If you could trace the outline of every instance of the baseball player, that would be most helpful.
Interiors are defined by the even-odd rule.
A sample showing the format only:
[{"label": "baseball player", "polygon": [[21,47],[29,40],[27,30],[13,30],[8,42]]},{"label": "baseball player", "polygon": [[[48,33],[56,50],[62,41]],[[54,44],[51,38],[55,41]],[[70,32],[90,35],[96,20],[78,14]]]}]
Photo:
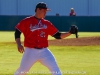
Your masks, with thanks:
[{"label": "baseball player", "polygon": [[[38,61],[39,62],[45,66],[49,69],[52,75],[62,75],[62,74],[58,66],[55,58],[51,51],[47,48],[48,46],[48,35],[50,35],[55,38],[57,39],[61,39],[66,37],[72,34],[75,34],[75,31],[76,27],[70,28],[69,32],[64,33],[60,33],[57,28],[55,28],[53,24],[49,21],[44,19],[44,18],[46,14],[49,9],[47,7],[46,3],[42,2],[39,2],[36,6],[35,11],[35,15],[28,17],[22,20],[16,25],[15,30],[15,40],[17,44],[18,51],[21,53],[24,53],[21,61],[20,66],[16,71],[14,74],[15,75],[26,75],[27,73],[34,64],[35,63]],[[21,33],[23,33],[24,37],[24,47],[23,47],[21,43],[20,38]],[[23,48],[25,47],[25,49]]]}]

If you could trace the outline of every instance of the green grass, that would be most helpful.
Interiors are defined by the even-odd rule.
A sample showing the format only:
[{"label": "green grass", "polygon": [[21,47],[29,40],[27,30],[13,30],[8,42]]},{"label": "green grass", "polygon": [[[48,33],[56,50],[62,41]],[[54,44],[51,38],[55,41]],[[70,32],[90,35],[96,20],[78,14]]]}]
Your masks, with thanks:
[{"label": "green grass", "polygon": [[[82,73],[85,73],[85,75],[99,75],[100,73],[100,46],[80,46],[82,47],[76,46],[78,47],[72,46],[64,46],[60,47],[56,46],[50,46],[49,48],[55,56],[57,60],[59,66],[61,70],[64,74],[65,75],[72,75],[69,73],[74,73],[74,75],[82,75]],[[5,75],[7,74],[12,75],[14,72],[19,66],[22,55],[23,54],[21,54],[18,52],[15,44],[10,44],[10,43],[8,44],[0,44],[0,73],[1,75]],[[31,68],[30,73],[35,72],[49,72],[48,69],[39,63],[37,63]],[[40,74],[36,74],[34,75],[38,75]],[[78,74],[76,73],[81,72]]]},{"label": "green grass", "polygon": [[[5,31],[0,31],[0,36],[1,34],[0,38],[0,42],[14,42],[15,41],[14,38],[14,32],[13,31],[7,32],[8,31],[3,32]],[[80,32],[78,33],[79,37],[87,37],[100,36],[100,32]],[[67,37],[68,38],[75,38],[75,35],[72,34],[71,36]],[[54,38],[50,36],[49,35],[49,40],[54,40]],[[22,38],[21,39],[23,42],[23,35],[21,35]]]},{"label": "green grass", "polygon": [[[100,75],[100,46],[49,46],[49,48],[52,52],[56,58],[58,65],[60,68],[60,69],[63,73],[63,75]],[[23,54],[20,54],[17,50],[16,44],[10,42],[14,42],[14,32],[0,32],[0,35],[3,35],[1,36],[0,37],[0,75],[13,75],[13,74],[17,68],[18,68],[20,64],[21,58]],[[49,74],[42,74],[39,72],[46,72],[46,73],[50,71],[45,67],[39,63],[38,62],[30,69],[30,73],[32,73],[27,75],[51,75]],[[79,33],[80,37],[85,37],[96,36],[100,36],[100,33],[98,32],[89,32],[83,33],[85,32],[81,32]],[[74,38],[74,35],[69,36],[71,37],[67,37],[70,38]],[[33,72],[39,73],[41,74],[33,74]],[[50,37],[49,37],[49,39],[54,39]]]}]

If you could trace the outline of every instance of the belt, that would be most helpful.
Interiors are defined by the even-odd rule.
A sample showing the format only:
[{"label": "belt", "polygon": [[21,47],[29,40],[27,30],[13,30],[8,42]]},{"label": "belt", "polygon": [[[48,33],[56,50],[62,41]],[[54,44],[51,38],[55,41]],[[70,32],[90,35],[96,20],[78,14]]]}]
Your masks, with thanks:
[{"label": "belt", "polygon": [[36,49],[42,49],[47,47],[45,47],[39,48],[37,47],[33,47]]}]

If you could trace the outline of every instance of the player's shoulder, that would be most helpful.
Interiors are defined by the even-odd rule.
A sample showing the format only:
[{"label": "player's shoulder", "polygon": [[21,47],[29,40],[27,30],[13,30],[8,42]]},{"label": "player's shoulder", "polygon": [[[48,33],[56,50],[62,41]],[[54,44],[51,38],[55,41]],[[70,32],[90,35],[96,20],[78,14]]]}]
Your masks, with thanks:
[{"label": "player's shoulder", "polygon": [[52,24],[53,23],[48,20],[44,19],[45,24],[47,24],[49,26],[55,26]]},{"label": "player's shoulder", "polygon": [[23,19],[23,20],[27,21],[33,19],[34,16],[29,16]]},{"label": "player's shoulder", "polygon": [[25,18],[21,20],[21,22],[25,22],[25,23],[34,19],[33,17],[35,16],[27,16],[29,17],[25,17]]},{"label": "player's shoulder", "polygon": [[45,19],[43,19],[45,23],[50,23],[51,25],[51,22],[49,20]]}]

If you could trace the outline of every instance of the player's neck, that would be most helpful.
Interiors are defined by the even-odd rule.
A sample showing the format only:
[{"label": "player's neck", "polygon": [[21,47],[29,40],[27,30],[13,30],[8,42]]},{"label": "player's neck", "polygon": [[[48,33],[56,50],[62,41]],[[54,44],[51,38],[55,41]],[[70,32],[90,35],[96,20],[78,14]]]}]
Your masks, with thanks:
[{"label": "player's neck", "polygon": [[40,19],[42,19],[42,17],[41,17],[37,14],[35,14],[35,18]]}]

